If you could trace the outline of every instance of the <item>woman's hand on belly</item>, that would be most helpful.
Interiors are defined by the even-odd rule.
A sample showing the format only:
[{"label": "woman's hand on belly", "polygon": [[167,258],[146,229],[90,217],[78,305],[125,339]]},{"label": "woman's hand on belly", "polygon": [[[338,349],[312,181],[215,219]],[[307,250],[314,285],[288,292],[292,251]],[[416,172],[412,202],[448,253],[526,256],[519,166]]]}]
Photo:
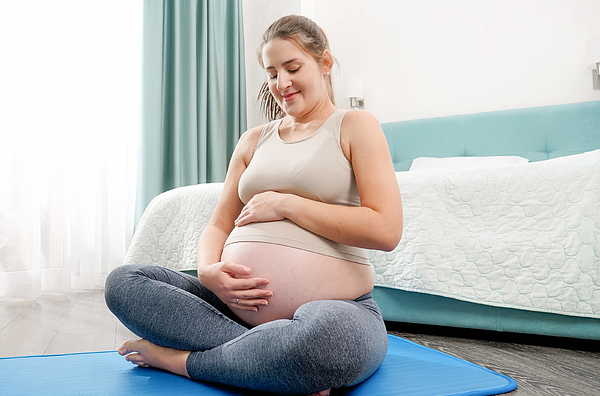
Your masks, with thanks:
[{"label": "woman's hand on belly", "polygon": [[265,192],[254,195],[243,208],[239,216],[235,221],[235,225],[238,227],[251,223],[273,221],[283,220],[285,217],[279,212],[286,194],[269,191]]},{"label": "woman's hand on belly", "polygon": [[270,298],[268,306],[261,306],[257,311],[235,310],[234,314],[251,326],[279,319],[292,319],[298,307],[308,302],[318,300],[352,300],[371,291],[373,287],[373,279],[371,267],[320,254],[282,245],[262,242],[237,242],[226,245],[222,254],[222,260],[239,263],[251,269],[255,276],[268,278],[270,282],[268,286],[274,296]]},{"label": "woman's hand on belly", "polygon": [[251,269],[243,265],[233,263],[226,261],[200,267],[199,269],[198,276],[201,283],[215,294],[232,309],[251,311],[257,311],[259,306],[263,306],[268,305],[268,298],[273,295],[272,291],[263,288],[269,284],[269,280],[265,278],[251,278]]}]

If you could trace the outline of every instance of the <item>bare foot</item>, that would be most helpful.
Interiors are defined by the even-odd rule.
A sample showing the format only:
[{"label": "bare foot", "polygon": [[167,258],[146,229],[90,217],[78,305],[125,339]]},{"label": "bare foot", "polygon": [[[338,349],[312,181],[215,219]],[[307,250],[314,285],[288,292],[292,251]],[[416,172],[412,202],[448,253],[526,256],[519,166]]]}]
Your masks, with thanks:
[{"label": "bare foot", "polygon": [[141,367],[151,367],[161,369],[190,378],[187,372],[186,364],[187,358],[190,352],[181,350],[164,347],[156,345],[144,339],[133,341],[127,341],[118,350],[119,354],[125,356],[126,360]]}]

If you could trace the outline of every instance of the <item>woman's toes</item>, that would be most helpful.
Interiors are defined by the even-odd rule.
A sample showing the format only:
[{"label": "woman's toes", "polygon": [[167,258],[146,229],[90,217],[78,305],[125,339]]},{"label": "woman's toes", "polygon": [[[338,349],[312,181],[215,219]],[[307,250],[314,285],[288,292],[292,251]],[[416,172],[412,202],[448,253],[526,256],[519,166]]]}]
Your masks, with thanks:
[{"label": "woman's toes", "polygon": [[134,351],[130,349],[129,346],[132,341],[130,340],[122,344],[122,346],[118,349],[118,353],[121,355],[126,355]]},{"label": "woman's toes", "polygon": [[140,367],[146,368],[151,367],[146,363],[145,363],[142,356],[138,353],[131,353],[126,356],[125,359],[130,362],[139,366]]}]

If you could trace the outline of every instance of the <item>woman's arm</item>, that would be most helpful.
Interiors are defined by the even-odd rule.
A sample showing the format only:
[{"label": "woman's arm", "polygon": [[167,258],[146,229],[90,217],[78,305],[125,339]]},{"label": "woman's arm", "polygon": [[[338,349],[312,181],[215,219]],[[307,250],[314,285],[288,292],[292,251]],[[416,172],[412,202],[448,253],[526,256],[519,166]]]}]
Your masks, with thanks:
[{"label": "woman's arm", "polygon": [[365,111],[350,111],[345,116],[342,124],[341,143],[343,151],[352,164],[361,201],[361,207],[350,207],[327,204],[293,195],[268,192],[256,195],[243,209],[235,224],[239,226],[252,222],[277,220],[286,218],[306,229],[324,237],[343,244],[387,251],[394,249],[400,241],[402,230],[402,206],[400,193],[386,140],[380,125],[375,117]]},{"label": "woman's arm", "polygon": [[[240,139],[232,156],[223,188],[216,207],[207,226],[200,236],[197,250],[198,276],[201,283],[213,292],[224,302],[234,308],[245,310],[256,310],[272,293],[268,290],[255,288],[259,286],[268,284],[268,280],[263,278],[247,278],[251,271],[248,267],[234,263],[220,261],[225,242],[234,225],[234,221],[244,206],[238,195],[238,185],[240,177],[248,165],[260,134],[262,127],[258,127],[245,132]],[[244,305],[235,304],[237,299],[244,299]]]}]

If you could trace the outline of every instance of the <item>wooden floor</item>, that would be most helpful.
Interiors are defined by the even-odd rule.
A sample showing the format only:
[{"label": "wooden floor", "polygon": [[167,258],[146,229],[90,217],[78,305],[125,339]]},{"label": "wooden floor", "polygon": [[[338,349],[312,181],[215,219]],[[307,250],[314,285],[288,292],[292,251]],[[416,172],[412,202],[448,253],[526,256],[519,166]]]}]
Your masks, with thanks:
[{"label": "wooden floor", "polygon": [[518,383],[517,390],[506,394],[510,396],[600,396],[600,343],[596,341],[577,340],[549,337],[529,336],[488,332],[465,331],[465,330],[394,324],[387,324],[390,333],[420,344],[443,352],[511,377]]},{"label": "wooden floor", "polygon": [[[542,396],[591,396],[600,395],[600,347],[598,342],[481,333],[396,324],[387,324],[391,333],[471,362],[512,377],[518,384],[517,390],[507,394],[511,396],[537,395]],[[45,295],[34,301],[0,299],[0,357],[114,350],[125,340],[135,338],[133,334],[117,321],[105,305],[102,290],[62,295]]]},{"label": "wooden floor", "polygon": [[90,292],[72,293],[64,295],[45,295],[34,301],[12,301],[0,300],[0,357],[21,356],[116,350],[124,341],[137,337],[122,325],[108,309],[105,303],[103,290],[95,290]]}]

